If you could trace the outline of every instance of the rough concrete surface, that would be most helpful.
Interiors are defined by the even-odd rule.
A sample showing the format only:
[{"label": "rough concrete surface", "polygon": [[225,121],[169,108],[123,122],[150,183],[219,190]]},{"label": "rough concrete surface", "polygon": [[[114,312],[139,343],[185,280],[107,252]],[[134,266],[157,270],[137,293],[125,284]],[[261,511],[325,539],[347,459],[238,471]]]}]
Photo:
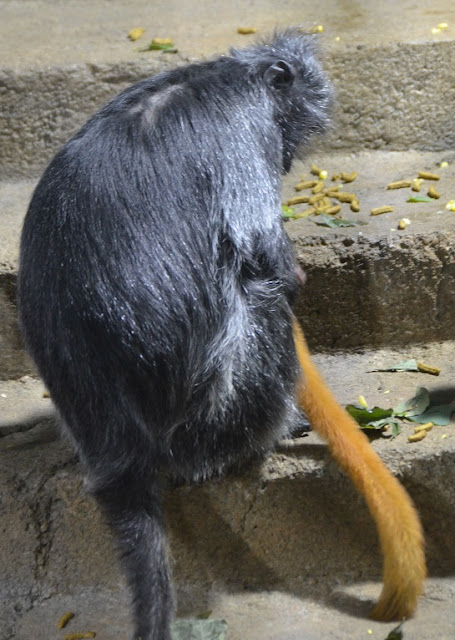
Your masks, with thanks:
[{"label": "rough concrete surface", "polygon": [[[322,23],[325,27],[322,44],[326,54],[326,66],[339,96],[334,133],[327,141],[328,148],[443,149],[455,144],[451,112],[446,106],[455,100],[455,51],[454,47],[455,9],[448,1],[426,2],[355,2],[336,0],[322,0],[316,5],[290,0],[280,3],[254,1],[250,2],[153,3],[137,0],[127,3],[79,0],[64,3],[4,0],[0,4],[2,19],[0,27],[0,143],[1,149],[0,176],[29,176],[42,170],[53,153],[96,109],[128,84],[173,65],[226,51],[230,45],[244,46],[257,36],[241,36],[236,33],[237,26],[254,24],[262,35],[279,26],[302,24],[309,27]],[[173,37],[180,50],[176,55],[139,51],[156,35]],[[126,34],[135,24],[148,29],[144,38],[134,43],[128,41]],[[446,20],[450,27],[432,35],[431,28]]]},{"label": "rough concrete surface", "polygon": [[[293,440],[284,442],[275,454],[237,476],[196,487],[180,487],[167,493],[167,512],[173,573],[178,586],[179,612],[188,616],[212,607],[215,615],[230,618],[231,639],[364,638],[369,628],[381,640],[389,626],[370,623],[364,617],[379,592],[380,559],[374,527],[362,501],[330,458],[315,434]],[[8,411],[8,422],[19,425],[27,414],[29,431],[7,435],[0,440],[0,528],[7,545],[0,546],[0,590],[4,598],[0,611],[0,638],[52,638],[50,630],[65,609],[76,610],[85,629],[95,627],[99,638],[126,637],[128,627],[127,598],[108,531],[95,504],[84,489],[83,472],[67,442],[58,438],[54,422],[43,419],[43,411],[42,384],[28,377],[21,382],[0,382],[0,402]],[[395,440],[381,438],[372,444],[409,490],[420,512],[426,533],[428,564],[431,578],[419,617],[407,625],[414,639],[450,637],[449,629],[455,630],[453,607],[455,560],[454,547],[455,515],[454,475],[455,435],[453,424],[435,428],[421,443],[411,444],[406,440],[413,427],[407,425]],[[315,357],[342,403],[353,401],[362,393],[372,405],[388,407],[412,396],[417,386],[426,386],[435,402],[455,401],[453,342],[397,350],[387,349],[354,354],[320,355]],[[439,378],[419,373],[367,373],[372,369],[412,357],[443,369]]]}]

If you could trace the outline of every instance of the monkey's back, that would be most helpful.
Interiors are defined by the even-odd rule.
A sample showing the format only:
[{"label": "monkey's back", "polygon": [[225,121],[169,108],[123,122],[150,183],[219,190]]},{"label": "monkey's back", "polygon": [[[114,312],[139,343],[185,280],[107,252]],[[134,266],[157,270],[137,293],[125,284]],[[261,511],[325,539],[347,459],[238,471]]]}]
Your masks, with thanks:
[{"label": "monkey's back", "polygon": [[[87,460],[97,453],[117,448],[119,463],[140,448],[154,451],[155,459],[184,476],[193,474],[193,457],[200,458],[198,477],[231,465],[238,457],[265,448],[294,421],[293,387],[297,371],[290,324],[290,303],[295,287],[292,251],[281,224],[279,194],[281,167],[281,145],[270,98],[263,88],[251,83],[240,62],[222,59],[148,79],[121,94],[94,116],[51,162],[35,192],[24,224],[19,282],[21,323],[30,350],[56,404]],[[224,79],[217,65],[225,65]]]}]

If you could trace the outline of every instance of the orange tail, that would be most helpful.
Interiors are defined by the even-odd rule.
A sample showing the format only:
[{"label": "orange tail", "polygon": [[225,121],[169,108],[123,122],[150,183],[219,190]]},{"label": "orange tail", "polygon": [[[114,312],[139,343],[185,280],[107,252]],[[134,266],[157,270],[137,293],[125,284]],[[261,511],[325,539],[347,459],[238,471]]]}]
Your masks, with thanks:
[{"label": "orange tail", "polygon": [[378,603],[372,613],[373,618],[384,621],[407,618],[415,611],[418,597],[422,593],[424,579],[426,575],[423,532],[418,516],[407,493],[398,481],[393,477],[357,425],[338,403],[326,385],[311,359],[303,334],[298,322],[294,318],[294,336],[298,357],[303,373],[297,392],[299,406],[303,409],[315,430],[327,441],[333,457],[351,479],[357,489],[364,497],[377,526],[383,557],[383,589]]}]

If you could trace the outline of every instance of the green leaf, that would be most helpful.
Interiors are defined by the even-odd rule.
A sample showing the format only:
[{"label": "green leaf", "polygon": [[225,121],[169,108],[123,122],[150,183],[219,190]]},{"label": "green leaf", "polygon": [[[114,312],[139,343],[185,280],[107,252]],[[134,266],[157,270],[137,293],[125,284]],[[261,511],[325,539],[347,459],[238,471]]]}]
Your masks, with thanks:
[{"label": "green leaf", "polygon": [[336,218],[324,213],[322,213],[312,221],[321,226],[326,226],[330,228],[351,227],[363,225],[368,223],[361,221],[353,221],[344,219]]},{"label": "green leaf", "polygon": [[406,417],[416,416],[424,413],[430,404],[430,399],[428,389],[419,386],[416,391],[416,395],[412,398],[400,404],[393,409],[394,415],[402,417]]},{"label": "green leaf", "polygon": [[227,623],[223,620],[180,619],[174,622],[171,627],[171,636],[172,640],[224,640],[227,632]]},{"label": "green leaf", "polygon": [[353,405],[348,405],[345,410],[362,426],[369,426],[372,428],[381,428],[379,427],[375,427],[372,423],[391,417],[393,414],[393,409],[383,409],[375,406],[373,409],[363,409]]},{"label": "green leaf", "polygon": [[403,640],[403,631],[402,626],[403,628],[403,623],[402,623],[397,627],[395,628],[390,632],[385,640]]},{"label": "green leaf", "polygon": [[383,367],[370,370],[375,372],[378,371],[388,371],[392,372],[407,371],[419,371],[417,362],[414,358],[409,360],[400,362],[394,365],[391,365],[387,367]]},{"label": "green leaf", "polygon": [[414,414],[409,416],[409,419],[415,422],[422,424],[429,422],[433,422],[433,424],[440,426],[447,426],[450,422],[451,415],[455,411],[455,407],[450,404],[438,405],[430,406],[427,410],[420,414]]},{"label": "green leaf", "polygon": [[433,200],[430,197],[421,195],[416,195],[409,198],[408,198],[407,202],[415,203],[422,202],[430,202]]},{"label": "green leaf", "polygon": [[152,42],[144,48],[140,49],[137,50],[143,52],[157,50],[159,50],[163,52],[164,53],[177,53],[178,49],[172,44],[160,44],[154,43]]}]

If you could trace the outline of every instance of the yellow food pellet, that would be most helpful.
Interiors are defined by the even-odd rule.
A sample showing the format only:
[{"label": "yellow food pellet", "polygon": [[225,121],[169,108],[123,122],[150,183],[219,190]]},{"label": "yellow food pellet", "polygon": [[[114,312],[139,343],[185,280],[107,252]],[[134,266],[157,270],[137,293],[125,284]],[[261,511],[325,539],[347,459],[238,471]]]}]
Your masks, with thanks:
[{"label": "yellow food pellet", "polygon": [[358,200],[356,199],[351,202],[350,207],[351,211],[356,213],[360,211],[360,205]]},{"label": "yellow food pellet", "polygon": [[333,175],[332,176],[332,181],[336,181],[340,180],[340,176],[339,174],[335,174]]},{"label": "yellow food pellet", "polygon": [[441,439],[446,439],[447,438],[447,434],[443,434],[441,437]]},{"label": "yellow food pellet", "polygon": [[391,393],[390,392],[390,390],[386,390],[382,393],[387,394]]},{"label": "yellow food pellet", "polygon": [[439,191],[438,193],[433,186],[429,186],[431,187],[428,190],[428,196],[434,199],[439,199],[440,197]]},{"label": "yellow food pellet", "polygon": [[358,200],[357,196],[353,193],[342,192],[338,192],[332,196],[340,201],[340,202],[345,203],[351,203],[354,201]]},{"label": "yellow food pellet", "polygon": [[447,168],[449,165],[450,164],[446,161],[442,161],[439,165],[440,168]]},{"label": "yellow food pellet", "polygon": [[431,31],[432,34],[435,35],[441,32],[441,29],[436,27],[434,28],[432,28]]},{"label": "yellow food pellet", "polygon": [[325,194],[321,192],[310,197],[309,202],[311,205],[315,204],[321,200],[325,197]]},{"label": "yellow food pellet", "polygon": [[72,612],[65,612],[67,613],[63,614],[57,623],[57,629],[61,630],[62,629],[67,625],[67,623],[76,615]]},{"label": "yellow food pellet", "polygon": [[424,180],[420,178],[416,178],[412,181],[412,185],[411,187],[414,192],[419,192],[421,188],[421,185],[423,181]]},{"label": "yellow food pellet", "polygon": [[318,194],[319,193],[324,189],[325,185],[324,181],[322,180],[321,180],[317,182],[317,184],[313,187],[312,191],[314,194]]},{"label": "yellow food pellet", "polygon": [[367,632],[368,634],[369,635],[373,635],[373,631],[370,629],[369,628]]},{"label": "yellow food pellet", "polygon": [[335,205],[324,209],[324,213],[325,213],[329,215],[337,215],[341,210],[341,205]]},{"label": "yellow food pellet", "polygon": [[411,181],[403,180],[399,180],[401,181],[396,181],[388,184],[387,187],[388,190],[392,190],[396,189],[407,188],[411,186]]},{"label": "yellow food pellet", "polygon": [[427,364],[418,361],[417,366],[419,371],[423,373],[426,373],[437,376],[440,374],[441,370],[440,368],[427,365]]},{"label": "yellow food pellet", "polygon": [[331,185],[325,189],[325,193],[328,195],[331,193],[335,193],[339,191],[340,191],[341,187],[338,185]]},{"label": "yellow food pellet", "polygon": [[417,442],[425,438],[427,434],[427,431],[424,430],[417,433],[412,434],[408,436],[408,441],[411,442]]},{"label": "yellow food pellet", "polygon": [[438,30],[439,29],[442,30],[447,29],[449,25],[448,24],[447,22],[442,22],[437,25]]},{"label": "yellow food pellet", "polygon": [[450,200],[446,205],[446,207],[445,208],[450,211],[455,211],[455,200]]},{"label": "yellow food pellet", "polygon": [[430,431],[433,428],[434,424],[435,423],[429,422],[415,427],[414,431],[415,433],[419,433],[423,431],[428,432],[426,431]]},{"label": "yellow food pellet", "polygon": [[370,211],[370,215],[375,216],[375,215],[379,215],[391,212],[395,211],[393,210],[395,209],[391,206],[383,206],[381,207],[375,208]]},{"label": "yellow food pellet", "polygon": [[294,215],[294,219],[304,218],[307,217],[312,214],[316,213],[316,210],[313,208],[315,207],[311,207],[307,209]]},{"label": "yellow food pellet", "polygon": [[298,191],[315,187],[318,182],[317,180],[312,180],[308,181],[302,181],[295,186],[295,190]]},{"label": "yellow food pellet", "polygon": [[326,170],[322,170],[319,174],[320,181],[321,180],[326,180],[328,177],[328,172]]},{"label": "yellow food pellet", "polygon": [[354,181],[357,177],[357,173],[354,171],[350,173],[341,172],[340,177],[342,181],[346,183],[350,183]]},{"label": "yellow food pellet", "polygon": [[320,172],[321,174],[322,169],[321,169],[314,164],[313,164],[310,169],[311,174],[315,175],[319,177]]},{"label": "yellow food pellet", "polygon": [[81,640],[92,639],[96,637],[96,632],[92,631],[87,631],[89,632],[83,632],[69,633],[64,636],[64,640]]},{"label": "yellow food pellet", "polygon": [[368,404],[364,396],[363,395],[359,395],[357,399],[358,404],[363,408],[366,409],[368,409]]},{"label": "yellow food pellet", "polygon": [[313,34],[320,33],[321,33],[325,30],[324,29],[323,25],[317,25],[317,26],[310,28],[309,32]]},{"label": "yellow food pellet", "polygon": [[238,27],[237,29],[237,33],[243,35],[253,34],[257,32],[257,28],[253,27]]},{"label": "yellow food pellet", "polygon": [[135,41],[142,37],[142,36],[145,32],[145,29],[141,28],[134,28],[128,33],[128,37],[131,41]]},{"label": "yellow food pellet", "polygon": [[398,223],[398,228],[399,230],[403,230],[412,223],[411,222],[410,220],[406,218],[402,218]]},{"label": "yellow food pellet", "polygon": [[152,44],[162,46],[172,46],[174,41],[170,38],[153,38],[151,42]]},{"label": "yellow food pellet", "polygon": [[335,39],[336,42],[340,42],[341,41],[341,37],[340,36],[336,36]]},{"label": "yellow food pellet", "polygon": [[46,390],[45,390],[42,397],[45,398],[50,398],[50,392]]},{"label": "yellow food pellet", "polygon": [[286,206],[291,206],[304,203],[308,203],[310,200],[310,196],[306,195],[301,195],[303,196],[296,196],[287,201]]},{"label": "yellow food pellet", "polygon": [[420,178],[426,180],[433,180],[437,181],[440,179],[439,175],[430,172],[424,171],[420,171],[418,174],[418,178]]}]

